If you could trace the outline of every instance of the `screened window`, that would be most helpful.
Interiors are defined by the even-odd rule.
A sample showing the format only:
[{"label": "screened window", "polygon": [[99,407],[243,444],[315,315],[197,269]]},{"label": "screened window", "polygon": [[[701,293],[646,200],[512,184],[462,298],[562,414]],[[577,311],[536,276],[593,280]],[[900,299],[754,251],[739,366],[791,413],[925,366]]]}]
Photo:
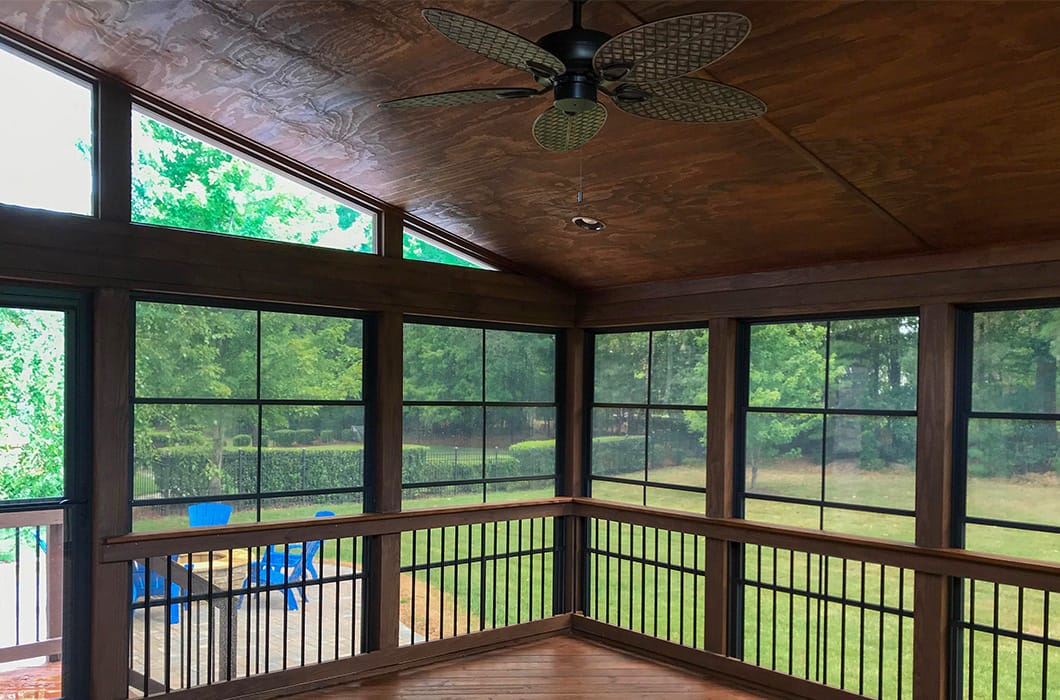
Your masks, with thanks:
[{"label": "screened window", "polygon": [[89,84],[71,78],[0,45],[0,94],[6,96],[0,116],[0,203],[80,214],[93,214],[92,135],[92,90]]},{"label": "screened window", "polygon": [[551,497],[555,495],[557,410],[556,403],[556,334],[549,333],[414,323],[404,324],[404,396],[403,503],[406,508]]},{"label": "screened window", "polygon": [[775,523],[911,541],[914,535],[916,423],[916,390],[918,319],[909,315],[810,322],[754,324],[750,326],[746,397],[743,499],[744,518]]},{"label": "screened window", "polygon": [[707,330],[703,328],[596,334],[593,338],[593,390],[591,415],[590,492],[593,497],[656,507],[704,513],[705,509],[706,475]]},{"label": "screened window", "polygon": [[133,114],[132,217],[134,222],[366,253],[374,252],[375,215],[215,146],[169,123],[135,110]]},{"label": "screened window", "polygon": [[279,311],[141,301],[136,304],[132,474],[134,527],[139,530],[179,528],[194,524],[190,504],[217,503],[223,513],[230,506],[232,522],[310,517],[322,510],[345,514],[361,512],[364,464],[365,409],[362,390],[363,378],[362,323],[360,319]]},{"label": "screened window", "polygon": [[467,255],[451,249],[437,242],[430,241],[427,237],[420,235],[413,230],[406,228],[403,233],[403,258],[413,260],[443,264],[477,269],[494,270],[494,268]]},{"label": "screened window", "polygon": [[1033,308],[977,312],[968,316],[964,330],[964,344],[970,339],[971,361],[965,404],[966,444],[966,493],[965,544],[967,548],[1029,558],[1060,561],[1060,417],[1058,365],[1060,361],[1060,308]]}]

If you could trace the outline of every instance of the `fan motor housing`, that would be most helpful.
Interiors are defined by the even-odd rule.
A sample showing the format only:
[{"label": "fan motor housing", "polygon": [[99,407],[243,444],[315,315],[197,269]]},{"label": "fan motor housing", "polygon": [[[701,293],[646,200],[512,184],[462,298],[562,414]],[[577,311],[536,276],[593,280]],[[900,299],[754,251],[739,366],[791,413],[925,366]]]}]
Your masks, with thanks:
[{"label": "fan motor housing", "polygon": [[554,79],[554,91],[555,105],[566,113],[577,114],[592,108],[596,101],[597,79],[593,70],[592,62],[597,50],[611,38],[607,33],[580,27],[572,28],[551,33],[538,41],[538,45],[553,54],[562,61],[567,71]]}]

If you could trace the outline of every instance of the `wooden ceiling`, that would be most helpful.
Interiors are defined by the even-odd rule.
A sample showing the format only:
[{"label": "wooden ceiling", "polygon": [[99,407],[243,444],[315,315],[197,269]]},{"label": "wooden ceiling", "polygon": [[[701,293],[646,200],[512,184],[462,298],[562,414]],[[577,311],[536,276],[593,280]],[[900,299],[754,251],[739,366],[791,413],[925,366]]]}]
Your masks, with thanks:
[{"label": "wooden ceiling", "polygon": [[[532,86],[528,76],[470,53],[432,30],[419,14],[430,3],[477,17],[534,39],[569,25],[569,8],[563,0],[388,2],[224,0],[23,0],[0,4],[0,22],[307,164],[531,269],[583,288],[788,268],[801,265],[1060,238],[1060,4],[1053,2],[591,2],[584,24],[613,34],[642,22],[693,11],[734,10],[748,15],[754,27],[748,41],[709,70],[711,76],[759,95],[770,107],[763,121],[723,125],[687,125],[642,120],[614,109],[601,133],[581,151],[559,155],[540,150],[530,136],[530,123],[550,103],[546,97],[514,103],[402,112],[381,112],[378,101],[413,94],[476,86]],[[573,227],[579,169],[584,170],[585,213],[606,220],[607,229],[593,234]]]}]

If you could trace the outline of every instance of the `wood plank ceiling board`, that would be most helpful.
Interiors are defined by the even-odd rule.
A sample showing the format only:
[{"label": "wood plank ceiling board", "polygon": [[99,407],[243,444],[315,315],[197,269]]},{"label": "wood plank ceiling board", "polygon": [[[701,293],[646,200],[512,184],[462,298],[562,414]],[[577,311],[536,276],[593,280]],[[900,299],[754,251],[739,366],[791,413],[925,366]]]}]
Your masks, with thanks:
[{"label": "wood plank ceiling board", "polygon": [[[529,76],[473,55],[432,30],[419,14],[430,3],[480,18],[534,39],[569,25],[569,6],[559,0],[516,2],[383,2],[220,0],[137,2],[130,0],[25,0],[0,5],[0,22],[369,193],[528,268],[581,288],[741,273],[1060,237],[1060,121],[1053,112],[1060,101],[1060,5],[1053,3],[593,2],[586,6],[585,25],[614,33],[646,21],[692,11],[737,9],[751,18],[754,28],[746,43],[709,70],[720,79],[764,98],[770,124],[691,125],[646,121],[612,108],[602,132],[581,151],[559,154],[541,151],[530,136],[530,124],[550,103],[547,97],[494,105],[383,113],[376,103],[405,95],[477,86],[532,86]],[[572,227],[580,172],[584,173],[585,213],[606,220],[608,229],[592,234]]]}]

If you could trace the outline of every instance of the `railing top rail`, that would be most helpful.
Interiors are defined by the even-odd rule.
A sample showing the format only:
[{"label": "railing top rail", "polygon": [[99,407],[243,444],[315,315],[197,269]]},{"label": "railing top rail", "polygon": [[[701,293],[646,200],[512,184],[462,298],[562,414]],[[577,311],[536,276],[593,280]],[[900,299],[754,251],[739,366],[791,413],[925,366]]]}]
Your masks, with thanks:
[{"label": "railing top rail", "polygon": [[53,508],[49,509],[19,510],[0,512],[0,528],[33,527],[63,524],[64,512],[61,508]]},{"label": "railing top rail", "polygon": [[793,527],[757,523],[739,519],[718,519],[692,514],[582,498],[574,498],[575,514],[590,517],[596,517],[702,535],[731,542],[781,548],[911,569],[926,573],[990,581],[1039,589],[1060,592],[1060,564],[950,548],[923,547],[914,544]]},{"label": "railing top rail", "polygon": [[102,561],[119,562],[180,553],[241,548],[315,540],[391,534],[420,529],[538,517],[556,517],[573,514],[572,498],[553,498],[513,503],[482,504],[433,509],[297,520],[274,521],[145,533],[134,533],[107,539],[102,548]]}]

